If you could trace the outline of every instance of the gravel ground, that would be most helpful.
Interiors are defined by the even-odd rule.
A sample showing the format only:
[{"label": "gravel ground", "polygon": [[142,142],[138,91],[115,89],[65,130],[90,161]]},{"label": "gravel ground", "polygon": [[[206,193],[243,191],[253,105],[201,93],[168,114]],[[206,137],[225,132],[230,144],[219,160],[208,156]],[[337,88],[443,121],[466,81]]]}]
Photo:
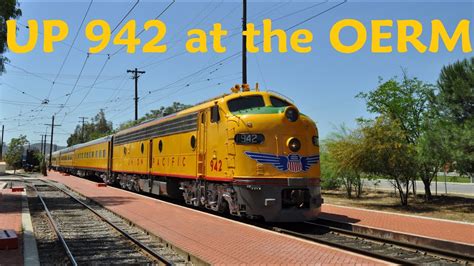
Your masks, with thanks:
[{"label": "gravel ground", "polygon": [[[119,234],[116,230],[111,228],[91,212],[69,198],[62,192],[49,190],[42,181],[31,181],[41,185],[37,187],[47,204],[58,226],[78,263],[108,264],[112,263],[127,264],[155,264],[156,262],[146,255],[133,243]],[[32,188],[28,189],[29,203],[39,251],[41,264],[65,264],[69,262],[62,246],[56,236],[53,228],[50,224],[41,204]],[[191,265],[185,257],[181,256],[158,237],[150,234],[95,203],[68,189],[60,184],[54,184],[68,192],[91,207],[128,234],[138,240],[177,265]]]}]

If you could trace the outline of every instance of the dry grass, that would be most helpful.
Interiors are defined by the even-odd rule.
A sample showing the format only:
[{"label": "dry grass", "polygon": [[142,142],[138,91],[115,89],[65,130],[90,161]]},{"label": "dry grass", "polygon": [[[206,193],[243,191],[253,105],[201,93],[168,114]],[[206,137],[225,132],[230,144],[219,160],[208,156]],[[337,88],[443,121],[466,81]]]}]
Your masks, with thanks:
[{"label": "dry grass", "polygon": [[363,194],[361,198],[347,198],[344,191],[336,191],[332,190],[323,192],[323,196],[326,203],[345,206],[349,206],[393,212],[423,216],[444,219],[474,223],[474,198],[454,196],[433,196],[432,202],[425,202],[422,195],[418,195],[417,200],[410,196],[409,206],[405,207],[400,205],[400,200],[397,195],[393,192],[377,190],[366,190]]}]

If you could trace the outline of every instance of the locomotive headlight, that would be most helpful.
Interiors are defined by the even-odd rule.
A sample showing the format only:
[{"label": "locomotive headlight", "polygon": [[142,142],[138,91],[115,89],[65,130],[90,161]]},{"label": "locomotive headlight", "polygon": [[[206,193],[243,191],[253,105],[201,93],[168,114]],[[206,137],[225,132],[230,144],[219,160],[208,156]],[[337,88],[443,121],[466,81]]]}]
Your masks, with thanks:
[{"label": "locomotive headlight", "polygon": [[313,136],[312,138],[312,142],[314,146],[319,146],[319,140],[318,136]]},{"label": "locomotive headlight", "polygon": [[293,138],[293,137],[288,139],[287,144],[288,148],[293,152],[298,152],[301,148],[301,143],[297,138]]},{"label": "locomotive headlight", "polygon": [[294,122],[298,120],[299,116],[299,111],[294,107],[290,106],[286,108],[285,113],[286,118],[291,122]]}]

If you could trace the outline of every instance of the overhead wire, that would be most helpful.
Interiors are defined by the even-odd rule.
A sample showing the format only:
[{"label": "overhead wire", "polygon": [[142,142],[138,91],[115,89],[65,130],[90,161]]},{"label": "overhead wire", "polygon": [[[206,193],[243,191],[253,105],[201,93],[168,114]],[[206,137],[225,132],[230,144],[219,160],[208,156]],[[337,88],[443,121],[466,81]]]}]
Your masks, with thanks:
[{"label": "overhead wire", "polygon": [[[285,32],[310,21],[336,8],[346,3],[347,1],[348,0],[343,0],[345,1],[339,3],[324,10],[303,20],[296,23],[286,28]],[[171,84],[173,84],[186,78],[194,75],[199,74],[208,69],[216,65],[222,64],[223,63],[229,60],[242,54],[242,51],[239,51],[226,57],[213,64],[209,65],[182,78],[172,83]],[[162,90],[168,86],[171,85],[169,84],[159,89],[154,90],[151,92],[156,92]],[[294,12],[293,11],[290,15],[294,15],[297,12],[301,12],[301,10],[298,11]],[[323,3],[319,3],[315,5],[312,6],[314,7],[322,4]],[[263,41],[259,42],[255,45],[259,45],[263,43]],[[285,15],[284,17],[288,17],[289,15]]]},{"label": "overhead wire", "polygon": [[[172,0],[172,2],[168,4],[168,6],[159,13],[154,19],[155,20],[156,20],[162,16],[175,2],[177,0]],[[114,56],[125,48],[125,46],[122,46],[113,53],[110,54],[110,57]],[[145,33],[145,29],[142,29],[135,37],[138,38],[144,31]]]},{"label": "overhead wire", "polygon": [[86,18],[90,10],[94,0],[91,0],[82,19],[73,39],[72,43],[65,56],[57,73],[55,77],[48,93],[48,96],[45,98],[49,100],[54,86],[57,80],[62,72],[73,47],[80,33]]}]

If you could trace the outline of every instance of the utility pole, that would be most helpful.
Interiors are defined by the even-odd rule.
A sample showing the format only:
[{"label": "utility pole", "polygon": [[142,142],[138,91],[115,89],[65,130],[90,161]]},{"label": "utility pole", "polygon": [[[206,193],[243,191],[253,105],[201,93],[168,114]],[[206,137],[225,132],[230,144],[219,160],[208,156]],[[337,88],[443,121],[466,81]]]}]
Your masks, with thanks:
[{"label": "utility pole", "polygon": [[41,134],[41,150],[40,150],[44,157],[46,154],[46,145],[47,137],[51,135],[45,134],[42,133],[44,132],[33,132],[36,134]]},{"label": "utility pole", "polygon": [[127,70],[127,73],[133,73],[133,77],[132,77],[135,81],[135,99],[134,97],[135,105],[135,121],[139,120],[138,119],[138,78],[141,76],[138,74],[143,74],[147,72],[143,71],[138,71],[137,67],[133,70]]},{"label": "utility pole", "polygon": [[53,114],[52,119],[52,123],[50,124],[46,124],[44,125],[51,126],[51,140],[50,144],[49,159],[49,165],[51,168],[52,158],[53,144],[54,128],[55,127],[62,126],[60,125],[55,125],[54,120],[55,122],[55,117]]},{"label": "utility pole", "polygon": [[[82,134],[81,139],[81,143],[82,143],[86,142],[84,140],[84,129],[85,121],[86,117],[79,117],[79,119],[82,119],[82,129],[81,136]],[[80,120],[79,122],[81,122]]]},{"label": "utility pole", "polygon": [[4,131],[4,125],[2,125],[2,132],[0,146],[0,161],[2,161],[3,157],[3,147]]},{"label": "utility pole", "polygon": [[43,147],[44,137],[45,136],[41,135],[41,144],[40,148],[41,146],[40,153],[43,154]]},{"label": "utility pole", "polygon": [[44,136],[43,148],[42,152],[44,158],[46,154],[46,143],[47,135],[46,134],[41,136]]},{"label": "utility pole", "polygon": [[[242,84],[247,84],[247,36],[242,34]],[[247,0],[243,0],[243,7],[242,28],[242,32],[246,31],[247,29]]]},{"label": "utility pole", "polygon": [[47,139],[48,135],[49,136],[48,134],[43,134],[45,135],[41,135],[44,137],[44,141],[42,147],[43,145],[43,149],[42,152],[44,158],[46,155]]}]

